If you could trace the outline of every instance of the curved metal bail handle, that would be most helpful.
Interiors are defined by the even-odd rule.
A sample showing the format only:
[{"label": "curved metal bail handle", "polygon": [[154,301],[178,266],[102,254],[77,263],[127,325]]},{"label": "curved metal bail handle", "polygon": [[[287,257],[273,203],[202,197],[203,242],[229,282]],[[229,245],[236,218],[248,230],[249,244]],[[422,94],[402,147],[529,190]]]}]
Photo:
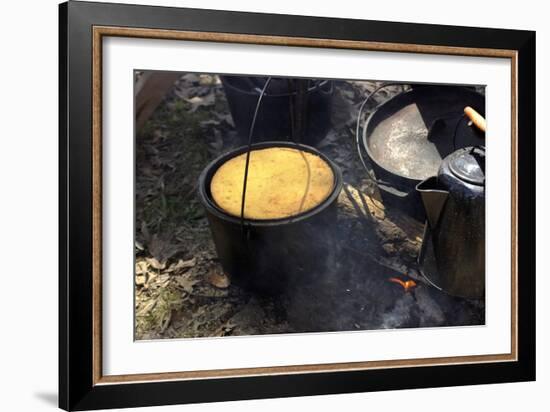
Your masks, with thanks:
[{"label": "curved metal bail handle", "polygon": [[245,233],[245,221],[244,217],[245,203],[247,184],[249,166],[252,141],[253,134],[254,128],[261,103],[272,77],[268,77],[262,89],[261,90],[250,126],[246,153],[245,168],[242,197],[241,204],[241,215],[240,213],[241,228],[244,235]]},{"label": "curved metal bail handle", "polygon": [[[319,92],[323,94],[328,96],[332,95],[332,94],[334,90],[334,85],[332,81],[330,80],[324,80],[319,83],[319,89],[318,87]],[[324,88],[325,85],[328,85],[328,89],[326,91]]]},{"label": "curved metal bail handle", "polygon": [[[378,186],[382,185],[392,189],[395,194],[403,196],[409,194],[394,187],[391,183],[380,180],[372,176],[371,173],[372,168],[368,167],[361,148],[360,139],[365,130],[361,127],[363,110],[366,105],[373,97],[377,93],[382,89],[391,86],[403,86],[403,83],[391,82],[389,83],[384,83],[371,92],[362,103],[360,106],[357,117],[356,132],[356,148],[359,158],[368,178]],[[382,104],[377,105],[374,110],[378,109]]]}]

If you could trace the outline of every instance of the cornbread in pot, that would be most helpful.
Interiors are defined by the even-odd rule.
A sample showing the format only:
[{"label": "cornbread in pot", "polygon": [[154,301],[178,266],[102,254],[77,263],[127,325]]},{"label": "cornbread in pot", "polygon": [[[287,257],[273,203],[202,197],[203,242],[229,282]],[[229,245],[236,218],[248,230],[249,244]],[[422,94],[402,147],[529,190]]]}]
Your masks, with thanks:
[{"label": "cornbread in pot", "polygon": [[[318,156],[309,152],[287,147],[274,147],[264,149],[252,150],[250,154],[244,217],[249,219],[262,220],[287,218],[308,211],[323,202],[330,194],[334,187],[334,175],[330,166]],[[217,170],[212,178],[210,188],[213,199],[217,206],[230,215],[240,217],[244,176],[246,159],[246,152],[230,159]]]}]

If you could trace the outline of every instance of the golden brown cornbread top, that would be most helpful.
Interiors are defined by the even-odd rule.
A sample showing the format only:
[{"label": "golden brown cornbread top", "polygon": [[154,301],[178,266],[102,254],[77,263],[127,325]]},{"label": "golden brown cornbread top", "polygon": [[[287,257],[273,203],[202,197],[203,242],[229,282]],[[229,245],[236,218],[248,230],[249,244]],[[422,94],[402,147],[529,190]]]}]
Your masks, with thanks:
[{"label": "golden brown cornbread top", "polygon": [[[273,147],[264,149],[252,150],[250,156],[244,216],[249,219],[262,220],[284,218],[296,215],[309,210],[323,202],[330,194],[334,186],[334,175],[329,165],[318,156],[312,153],[292,148],[280,147]],[[211,182],[211,192],[214,200],[218,206],[230,215],[240,217],[246,157],[245,153],[228,160],[216,171]]]}]

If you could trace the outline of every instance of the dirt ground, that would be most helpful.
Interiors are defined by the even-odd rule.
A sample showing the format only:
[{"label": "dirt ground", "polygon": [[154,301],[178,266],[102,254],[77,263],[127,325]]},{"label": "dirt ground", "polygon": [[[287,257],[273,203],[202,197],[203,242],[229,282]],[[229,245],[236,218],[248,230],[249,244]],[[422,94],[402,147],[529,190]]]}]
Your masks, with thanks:
[{"label": "dirt ground", "polygon": [[[408,327],[468,325],[484,324],[484,302],[453,298],[426,284],[418,274],[416,260],[421,241],[422,224],[395,210],[387,210],[380,200],[376,189],[359,162],[355,147],[356,111],[366,94],[378,87],[376,82],[335,82],[331,128],[326,137],[317,147],[342,168],[345,184],[338,202],[339,215],[334,237],[331,270],[318,275],[315,284],[303,285],[290,293],[276,297],[261,297],[237,286],[225,275],[218,260],[205,215],[197,196],[197,182],[200,173],[211,160],[239,143],[222,84],[216,75],[183,74],[150,119],[136,135],[135,339],[180,338],[354,330]],[[380,93],[366,108],[367,114],[379,103],[407,87],[395,86]]]}]

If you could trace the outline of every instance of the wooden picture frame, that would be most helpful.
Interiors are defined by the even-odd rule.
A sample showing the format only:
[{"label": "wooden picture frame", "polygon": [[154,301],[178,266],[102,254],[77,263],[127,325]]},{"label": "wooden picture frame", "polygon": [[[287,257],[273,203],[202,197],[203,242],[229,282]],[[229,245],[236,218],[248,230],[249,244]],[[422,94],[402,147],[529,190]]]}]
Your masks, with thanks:
[{"label": "wooden picture frame", "polygon": [[[59,73],[60,95],[60,149],[59,348],[59,406],[67,410],[77,410],[311,395],[535,380],[535,32],[523,31],[279,15],[82,2],[60,4],[60,68]],[[109,376],[102,376],[101,273],[102,245],[102,183],[101,158],[102,136],[101,76],[102,40],[105,36],[128,37],[252,44],[491,57],[510,59],[512,64],[512,176],[512,242],[511,353],[506,354],[292,366]]]}]

